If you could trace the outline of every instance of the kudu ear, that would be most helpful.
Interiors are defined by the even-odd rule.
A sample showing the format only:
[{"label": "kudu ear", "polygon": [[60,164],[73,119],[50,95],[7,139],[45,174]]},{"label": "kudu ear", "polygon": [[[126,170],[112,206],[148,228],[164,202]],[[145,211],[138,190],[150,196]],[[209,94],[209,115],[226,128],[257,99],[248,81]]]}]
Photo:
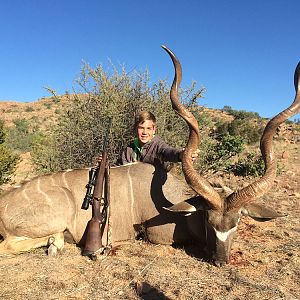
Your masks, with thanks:
[{"label": "kudu ear", "polygon": [[187,216],[199,210],[206,210],[210,209],[206,202],[202,200],[202,202],[200,197],[195,197],[188,199],[178,203],[170,207],[162,207],[166,210],[177,213],[183,213]]},{"label": "kudu ear", "polygon": [[277,212],[271,208],[265,206],[257,203],[251,203],[242,208],[242,214],[250,217],[257,221],[262,221],[260,222],[266,221],[280,217],[284,217],[288,215],[286,214],[281,214]]}]

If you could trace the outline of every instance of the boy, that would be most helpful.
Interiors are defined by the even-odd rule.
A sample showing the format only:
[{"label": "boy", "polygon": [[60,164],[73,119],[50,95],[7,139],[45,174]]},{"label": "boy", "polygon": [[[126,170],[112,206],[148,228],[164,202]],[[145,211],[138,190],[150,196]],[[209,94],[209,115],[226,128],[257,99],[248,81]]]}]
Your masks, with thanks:
[{"label": "boy", "polygon": [[[134,128],[136,136],[133,142],[130,143],[123,152],[120,159],[119,158],[118,163],[122,165],[127,164],[133,162],[139,161],[156,165],[160,165],[167,170],[170,170],[169,166],[171,165],[166,162],[179,162],[181,161],[183,149],[177,149],[170,146],[163,141],[159,136],[155,136],[156,126],[156,118],[151,112],[141,111],[135,118]],[[199,149],[191,155],[193,160],[198,156]]]}]

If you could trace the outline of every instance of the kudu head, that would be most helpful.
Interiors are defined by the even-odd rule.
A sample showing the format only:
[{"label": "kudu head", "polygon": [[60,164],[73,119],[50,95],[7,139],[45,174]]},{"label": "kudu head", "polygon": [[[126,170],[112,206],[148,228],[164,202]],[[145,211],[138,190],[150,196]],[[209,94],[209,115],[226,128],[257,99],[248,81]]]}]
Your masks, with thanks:
[{"label": "kudu head", "polygon": [[209,236],[207,243],[212,260],[218,265],[228,262],[232,243],[241,215],[247,215],[257,220],[269,220],[283,215],[278,214],[274,210],[259,205],[253,202],[259,197],[265,194],[271,187],[276,176],[276,160],[272,145],[273,138],[279,125],[295,114],[300,111],[300,85],[299,81],[300,73],[300,62],[297,66],[294,77],[294,81],[296,92],[296,96],[294,102],[286,109],[274,117],[267,123],[260,141],[260,146],[261,152],[265,165],[264,175],[260,178],[246,187],[234,192],[233,191],[225,193],[225,196],[221,196],[211,185],[208,181],[197,173],[193,167],[191,155],[198,147],[200,140],[199,126],[193,114],[186,109],[180,102],[178,98],[178,90],[182,77],[182,69],[179,61],[171,50],[164,46],[162,46],[170,56],[174,65],[175,71],[175,76],[171,87],[170,96],[173,109],[187,122],[189,129],[189,138],[183,154],[182,163],[182,168],[186,181],[195,192],[199,196],[192,201],[187,200],[166,209],[171,211],[185,213],[188,215],[192,214],[199,210],[207,210],[206,228]]}]

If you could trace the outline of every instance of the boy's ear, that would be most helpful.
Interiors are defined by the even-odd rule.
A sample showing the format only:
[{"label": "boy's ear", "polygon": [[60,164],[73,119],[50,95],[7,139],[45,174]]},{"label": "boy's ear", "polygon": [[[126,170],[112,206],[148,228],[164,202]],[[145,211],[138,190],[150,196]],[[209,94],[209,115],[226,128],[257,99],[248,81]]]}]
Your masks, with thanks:
[{"label": "boy's ear", "polygon": [[156,125],[153,125],[153,130],[155,134],[156,131]]}]

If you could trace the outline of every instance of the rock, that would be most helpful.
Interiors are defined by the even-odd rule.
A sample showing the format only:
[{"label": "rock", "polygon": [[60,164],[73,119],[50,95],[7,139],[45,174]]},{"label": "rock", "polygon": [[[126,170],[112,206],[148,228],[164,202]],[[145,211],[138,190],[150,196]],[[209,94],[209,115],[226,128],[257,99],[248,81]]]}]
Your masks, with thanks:
[{"label": "rock", "polygon": [[289,158],[289,153],[287,151],[283,151],[281,157],[283,158],[281,159],[285,159]]},{"label": "rock", "polygon": [[258,261],[262,264],[265,265],[269,264],[270,260],[269,257],[263,257]]},{"label": "rock", "polygon": [[152,289],[151,285],[147,284],[149,283],[137,281],[135,285],[135,288],[138,295],[148,294]]}]

